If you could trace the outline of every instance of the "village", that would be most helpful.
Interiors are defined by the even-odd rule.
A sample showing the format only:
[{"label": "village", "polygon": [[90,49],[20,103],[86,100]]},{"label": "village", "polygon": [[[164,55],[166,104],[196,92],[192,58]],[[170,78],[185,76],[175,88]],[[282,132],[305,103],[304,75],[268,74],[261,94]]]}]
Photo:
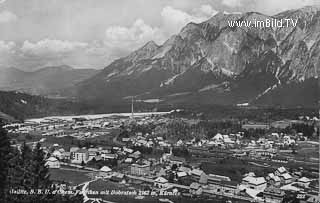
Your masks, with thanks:
[{"label": "village", "polygon": [[[209,138],[201,127],[196,127],[200,120],[194,119],[178,118],[173,111],[161,114],[131,115],[117,115],[88,118],[89,117],[47,118],[11,124],[4,126],[12,137],[12,145],[19,149],[24,143],[34,147],[39,141],[46,156],[46,166],[57,176],[68,173],[86,177],[77,181],[72,181],[75,177],[58,178],[57,183],[62,183],[76,187],[81,187],[86,202],[102,199],[107,200],[111,196],[127,192],[128,197],[138,200],[153,198],[169,202],[181,197],[187,198],[198,197],[209,199],[221,198],[227,200],[234,200],[246,202],[261,202],[280,203],[292,199],[297,199],[301,202],[312,203],[319,202],[319,161],[318,157],[319,143],[303,133],[298,131],[288,133],[285,129],[295,124],[304,124],[313,126],[319,118],[301,117],[296,120],[282,120],[269,123],[248,122],[240,123],[239,132],[234,130],[215,132]],[[187,128],[190,132],[170,136],[181,123],[193,126]],[[251,133],[261,132],[264,136],[251,136]],[[101,192],[113,189],[113,193],[108,195]],[[22,135],[29,136],[29,141],[21,139]],[[314,133],[318,133],[316,126]]]}]

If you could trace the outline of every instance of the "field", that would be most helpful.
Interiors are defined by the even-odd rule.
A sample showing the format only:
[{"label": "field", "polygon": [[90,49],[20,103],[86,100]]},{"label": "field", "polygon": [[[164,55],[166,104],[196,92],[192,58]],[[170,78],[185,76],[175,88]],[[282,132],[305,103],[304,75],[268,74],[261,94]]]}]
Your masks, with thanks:
[{"label": "field", "polygon": [[236,181],[241,181],[243,177],[244,174],[249,172],[253,172],[258,176],[264,176],[271,172],[275,169],[262,167],[255,165],[249,164],[247,161],[243,160],[244,161],[231,158],[226,159],[214,162],[202,162],[201,167],[207,175],[208,174],[213,174],[226,176],[230,177],[231,180]]},{"label": "field", "polygon": [[90,172],[85,172],[67,169],[50,169],[50,179],[54,181],[64,181],[69,183],[72,185],[78,185],[84,182],[91,180],[90,176]]}]

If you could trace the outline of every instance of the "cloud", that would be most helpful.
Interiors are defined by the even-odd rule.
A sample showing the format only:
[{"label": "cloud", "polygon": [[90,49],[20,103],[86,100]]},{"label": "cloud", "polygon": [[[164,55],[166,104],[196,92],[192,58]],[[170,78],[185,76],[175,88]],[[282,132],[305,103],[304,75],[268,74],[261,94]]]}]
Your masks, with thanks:
[{"label": "cloud", "polygon": [[213,9],[211,5],[201,5],[199,9],[198,10],[200,11],[200,15],[204,15],[208,17],[210,17],[218,13],[218,11],[214,9]]},{"label": "cloud", "polygon": [[287,10],[292,9],[297,9],[305,6],[316,5],[320,5],[320,1],[318,0],[284,0],[278,1],[280,0],[270,0],[266,1],[256,0],[252,0],[255,8],[256,10],[269,14],[273,14]]},{"label": "cloud", "polygon": [[0,0],[0,4],[4,3],[5,2],[7,1],[5,0]]},{"label": "cloud", "polygon": [[105,45],[111,48],[120,47],[125,49],[127,48],[131,49],[131,48],[143,45],[145,43],[150,40],[161,41],[163,40],[163,36],[160,30],[156,27],[152,27],[144,22],[142,19],[137,19],[132,25],[128,27],[120,26],[112,26],[107,28],[105,32]]},{"label": "cloud", "polygon": [[180,29],[188,23],[191,22],[198,23],[203,21],[207,18],[205,18],[202,16],[196,15],[192,15],[188,13],[178,9],[173,8],[169,6],[165,7],[164,7],[161,13],[161,15],[163,23],[163,29],[164,29],[166,33],[174,34],[179,32]]},{"label": "cloud", "polygon": [[[240,0],[222,0],[222,4],[229,7],[241,7],[242,5],[242,1]],[[264,0],[263,2],[265,2]]]},{"label": "cloud", "polygon": [[65,54],[69,53],[73,51],[77,51],[77,49],[81,49],[87,47],[88,45],[87,43],[81,42],[64,41],[60,40],[45,39],[34,43],[25,40],[21,48],[21,51],[26,54],[39,56],[57,54]]},{"label": "cloud", "polygon": [[4,41],[0,41],[0,53],[3,54],[8,54],[13,53],[15,52],[15,48],[16,46],[15,42],[10,41],[8,42]]},{"label": "cloud", "polygon": [[15,14],[9,11],[5,11],[7,10],[0,12],[0,23],[7,23],[16,21],[18,18]]},{"label": "cloud", "polygon": [[[179,9],[174,8],[170,6],[166,6],[161,10],[160,17],[161,15],[159,27],[148,25],[145,21],[141,19],[137,19],[132,25],[128,26],[111,26],[106,29],[105,34],[105,45],[110,48],[110,52],[116,52],[120,54],[129,53],[129,52],[138,48],[146,43],[151,40],[155,41],[156,43],[161,44],[171,36],[171,35],[176,34],[188,23],[191,22],[199,23],[207,19],[218,12],[209,5],[203,5],[198,8],[194,9],[189,13]],[[92,48],[91,51],[104,51],[105,48]]]}]

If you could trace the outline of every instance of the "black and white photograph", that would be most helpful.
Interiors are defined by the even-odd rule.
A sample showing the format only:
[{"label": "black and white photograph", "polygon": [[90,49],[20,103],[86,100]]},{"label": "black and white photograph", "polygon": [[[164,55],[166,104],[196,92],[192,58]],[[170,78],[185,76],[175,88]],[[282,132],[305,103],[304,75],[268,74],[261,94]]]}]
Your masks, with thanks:
[{"label": "black and white photograph", "polygon": [[0,0],[0,203],[320,203],[320,148],[320,0]]}]

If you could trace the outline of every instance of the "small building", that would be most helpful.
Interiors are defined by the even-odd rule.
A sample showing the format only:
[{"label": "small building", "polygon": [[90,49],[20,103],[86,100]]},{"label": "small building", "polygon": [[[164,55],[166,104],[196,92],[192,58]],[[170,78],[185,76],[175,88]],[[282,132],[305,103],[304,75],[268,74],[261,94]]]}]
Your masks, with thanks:
[{"label": "small building", "polygon": [[150,165],[146,164],[132,164],[130,168],[130,171],[132,175],[146,176],[150,174]]},{"label": "small building", "polygon": [[162,189],[163,188],[167,188],[168,186],[168,180],[162,177],[159,177],[155,179],[154,182],[154,186]]},{"label": "small building", "polygon": [[75,153],[76,152],[81,148],[78,147],[71,147],[70,149],[70,153],[71,159],[74,159]]},{"label": "small building", "polygon": [[78,151],[74,152],[74,156],[72,160],[71,161],[72,163],[76,163],[80,164],[83,163],[87,163],[88,159],[88,151],[85,149],[79,149]]},{"label": "small building", "polygon": [[208,177],[208,184],[210,184],[212,182],[216,182],[227,181],[231,181],[231,179],[229,177],[225,176],[218,175],[214,174],[209,174]]},{"label": "small building", "polygon": [[169,161],[171,165],[172,165],[176,164],[178,167],[182,166],[182,164],[186,162],[185,158],[181,157],[177,157],[172,155],[169,157]]},{"label": "small building", "polygon": [[52,156],[56,157],[57,159],[62,160],[64,158],[63,153],[63,152],[58,151],[60,150],[55,150],[52,154]]},{"label": "small building", "polygon": [[312,196],[307,199],[307,203],[319,203],[320,201],[320,197],[318,196]]},{"label": "small building", "polygon": [[88,151],[88,156],[89,158],[87,159],[92,160],[93,158],[97,158],[95,157],[99,155],[98,150],[97,148],[89,148]]},{"label": "small building", "polygon": [[63,153],[63,159],[66,160],[70,160],[71,156],[71,153],[66,151],[66,152]]},{"label": "small building", "polygon": [[177,177],[178,179],[183,178],[189,175],[185,172],[181,171],[182,172],[177,172]]},{"label": "small building", "polygon": [[275,171],[275,175],[278,176],[280,176],[288,172],[287,171],[284,167],[280,167]]},{"label": "small building", "polygon": [[286,174],[282,174],[280,177],[282,184],[289,184],[293,182],[293,177],[288,173],[284,173]]},{"label": "small building", "polygon": [[55,157],[49,157],[46,161],[45,166],[47,166],[49,168],[60,168],[60,164],[59,160]]},{"label": "small building", "polygon": [[184,172],[188,174],[191,172],[191,169],[187,167],[181,166],[178,168],[178,171]]},{"label": "small building", "polygon": [[299,179],[298,180],[298,185],[302,187],[306,187],[305,188],[309,187],[310,183],[313,181],[308,178],[304,177],[303,177]]},{"label": "small building", "polygon": [[110,175],[110,174],[112,170],[111,168],[107,166],[103,166],[100,170],[99,173],[100,176],[106,176]]},{"label": "small building", "polygon": [[205,174],[204,171],[203,171],[199,169],[193,169],[190,173],[193,180],[198,182],[199,181],[202,174]]},{"label": "small building", "polygon": [[126,163],[132,163],[133,162],[133,158],[129,158],[131,157],[127,158],[123,161]]},{"label": "small building", "polygon": [[141,153],[142,152],[136,151],[128,156],[131,158],[137,159],[141,157]]},{"label": "small building", "polygon": [[109,153],[111,154],[107,153],[109,154],[103,153],[105,154],[101,154],[101,159],[106,160],[112,160],[117,159],[118,155],[117,154],[113,154]]},{"label": "small building", "polygon": [[244,178],[243,177],[242,184],[244,185],[251,189],[258,190],[263,190],[267,187],[267,183],[264,177],[254,177],[248,176]]},{"label": "small building", "polygon": [[269,173],[267,177],[268,183],[273,186],[280,186],[281,182],[281,181],[280,177],[273,174],[274,173]]},{"label": "small building", "polygon": [[110,179],[110,180],[114,182],[118,182],[125,183],[126,181],[125,182],[125,178],[124,174],[120,173],[116,173],[112,175]]},{"label": "small building", "polygon": [[247,129],[245,130],[254,129],[262,129],[266,130],[270,129],[270,126],[268,124],[262,123],[250,123],[242,125],[242,129]]},{"label": "small building", "polygon": [[273,187],[268,187],[268,189],[267,187],[263,193],[263,196],[265,200],[266,203],[281,203],[283,201],[285,194],[283,191],[277,188]]}]

